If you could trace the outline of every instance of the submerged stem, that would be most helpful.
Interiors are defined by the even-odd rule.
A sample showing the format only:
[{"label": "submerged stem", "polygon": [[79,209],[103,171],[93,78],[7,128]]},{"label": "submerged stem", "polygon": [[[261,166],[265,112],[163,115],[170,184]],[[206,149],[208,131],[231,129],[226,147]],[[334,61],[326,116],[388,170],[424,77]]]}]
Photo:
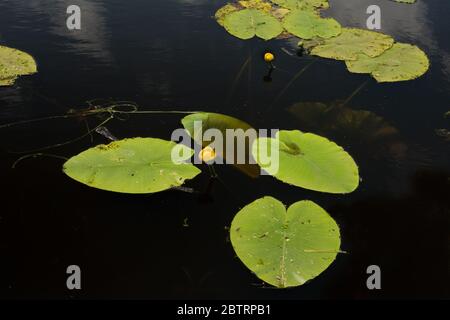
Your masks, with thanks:
[{"label": "submerged stem", "polygon": [[353,92],[352,93],[341,105],[340,103],[340,107],[343,107],[347,105],[367,84],[368,82],[368,80],[367,80],[364,82]]},{"label": "submerged stem", "polygon": [[35,154],[31,154],[23,156],[16,160],[13,164],[11,168],[14,169],[15,169],[19,162],[20,162],[29,158],[35,158],[41,156],[50,157],[60,159],[67,161],[68,159],[68,158],[61,156],[51,154],[37,153],[33,153]]},{"label": "submerged stem", "polygon": [[313,60],[305,66],[296,74],[294,76],[287,84],[283,89],[276,97],[269,107],[268,110],[269,111],[272,107],[284,94],[295,81],[310,67],[317,61],[315,60]]}]

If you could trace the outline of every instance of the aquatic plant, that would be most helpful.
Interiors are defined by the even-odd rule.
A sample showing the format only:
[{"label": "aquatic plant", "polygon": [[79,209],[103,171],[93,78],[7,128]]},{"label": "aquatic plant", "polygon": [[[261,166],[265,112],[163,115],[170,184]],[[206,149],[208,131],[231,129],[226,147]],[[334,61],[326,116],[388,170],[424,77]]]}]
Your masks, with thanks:
[{"label": "aquatic plant", "polygon": [[394,41],[390,36],[377,32],[354,28],[342,28],[342,33],[335,37],[312,41],[306,41],[301,44],[305,47],[312,47],[309,54],[331,59],[349,61],[358,60],[358,55],[363,54],[373,58],[383,54],[385,51],[393,46]]},{"label": "aquatic plant", "polygon": [[[318,275],[330,265],[340,251],[340,241],[339,228],[335,222],[321,207],[310,201],[301,201],[294,204],[287,210],[282,203],[272,197],[265,197],[249,204],[236,215],[231,223],[230,234],[233,247],[244,264],[260,278],[271,285],[282,288],[301,285]],[[173,189],[195,193],[191,188],[182,187],[185,181],[196,177],[202,171],[189,162],[196,151],[183,144],[149,137],[137,137],[114,141],[90,148],[68,159],[60,156],[40,153],[30,154],[18,159],[13,166],[25,159],[37,156],[50,156],[65,160],[63,171],[67,176],[87,186],[113,192],[136,194],[148,194]],[[271,173],[279,180],[308,189],[333,193],[347,193],[355,190],[359,182],[358,168],[351,157],[340,147],[323,137],[309,133],[280,130],[275,138],[260,137],[246,143],[246,152],[256,159],[260,156],[264,139],[279,139],[279,173]],[[138,110],[137,105],[127,102],[121,102],[110,106],[94,107],[77,111],[72,110],[66,115],[46,117],[27,121],[31,122],[54,119],[108,115],[101,125],[118,115],[170,113],[175,114],[187,114],[181,122],[192,140],[201,144],[202,148],[197,156],[206,163],[219,157],[227,157],[226,152],[216,152],[211,142],[205,143],[195,129],[196,123],[201,123],[201,131],[213,128],[222,133],[229,129],[238,129],[243,133],[252,128],[248,123],[230,116],[206,112]],[[250,165],[252,169],[268,169],[263,162]],[[27,123],[21,121],[0,126],[5,128]],[[212,165],[208,165],[212,179],[218,178]],[[111,139],[112,134],[107,130],[106,138]],[[253,172],[240,169],[248,174]]]},{"label": "aquatic plant", "polygon": [[333,262],[340,251],[340,236],[339,227],[326,211],[312,201],[300,201],[293,204],[287,209],[279,200],[271,197],[264,197],[249,204],[239,211],[233,219],[230,229],[230,237],[233,248],[241,261],[259,278],[275,287],[284,288],[302,285],[320,274]]},{"label": "aquatic plant", "polygon": [[424,74],[429,69],[429,61],[424,52],[415,46],[409,44],[399,43],[395,43],[392,47],[383,53],[383,54],[373,58],[363,54],[358,56],[356,60],[350,61],[346,61],[346,65],[349,71],[355,73],[369,73],[379,82],[394,82],[399,81],[412,80]]},{"label": "aquatic plant", "polygon": [[312,11],[296,9],[287,15],[283,20],[283,26],[291,34],[303,39],[312,39],[317,37],[322,38],[331,38],[337,36],[341,33],[341,26],[334,18],[323,18],[318,14]]},{"label": "aquatic plant", "polygon": [[[63,171],[71,178],[88,186],[109,191],[138,194],[158,192],[182,185],[186,179],[192,179],[200,173],[200,169],[189,163],[182,161],[187,160],[193,155],[194,151],[186,146],[176,144],[175,142],[152,138],[131,138],[112,142],[107,145],[99,145],[89,149],[69,159],[63,166]],[[178,153],[179,162],[174,162],[172,155],[175,146]]]},{"label": "aquatic plant", "polygon": [[37,72],[37,68],[36,63],[33,57],[27,53],[19,50],[3,46],[0,46],[0,86],[8,86],[14,84],[15,80],[20,76],[33,74]]},{"label": "aquatic plant", "polygon": [[[339,23],[332,18],[322,18],[319,11],[330,7],[327,0],[254,0],[246,2],[245,7],[242,0],[232,4],[228,4],[217,11],[216,18],[219,24],[223,25],[230,34],[242,39],[249,39],[258,34],[256,29],[262,29],[260,38],[267,40],[277,37],[290,37],[295,36],[300,38],[299,46],[312,55],[325,58],[345,61],[348,71],[355,73],[366,73],[371,75],[379,82],[392,82],[412,80],[422,76],[429,69],[429,60],[425,53],[416,46],[396,42],[390,36],[377,32],[362,29],[341,27]],[[255,20],[254,16],[262,17],[270,23],[260,20]],[[401,0],[397,2],[412,3],[416,2],[411,0]],[[252,8],[252,15],[248,15],[248,8]],[[275,20],[280,22],[284,31],[280,29],[280,25]],[[282,14],[276,14],[283,10]],[[273,19],[269,19],[270,14]],[[228,20],[228,24],[223,22]]]},{"label": "aquatic plant", "polygon": [[[349,193],[355,190],[359,183],[359,177],[358,168],[352,157],[339,146],[325,138],[311,133],[304,133],[298,130],[287,131],[281,129],[275,138],[259,138],[253,143],[252,150],[253,156],[261,167],[276,178],[289,184],[312,190],[331,193]],[[265,165],[264,158],[260,155],[273,154],[272,145],[279,150],[279,166],[274,172],[272,168]]]},{"label": "aquatic plant", "polygon": [[[202,112],[186,115],[181,121],[183,126],[194,141],[200,144],[204,148],[209,146],[211,142],[203,139],[198,135],[210,129],[214,129],[220,131],[222,138],[223,150],[215,150],[216,156],[222,159],[226,162],[230,163],[242,172],[251,177],[258,177],[260,173],[260,167],[256,164],[252,164],[247,161],[244,163],[238,163],[237,158],[238,154],[237,149],[238,136],[233,136],[234,142],[231,144],[228,141],[229,138],[226,133],[226,129],[238,130],[242,130],[241,133],[254,128],[247,123],[243,121],[230,116],[216,113]],[[251,154],[251,145],[252,141],[246,140],[244,148],[245,148],[243,156],[248,159]],[[201,123],[201,130],[195,130],[195,123]],[[228,145],[232,145],[234,146],[234,150],[228,150]]]},{"label": "aquatic plant", "polygon": [[256,36],[262,39],[267,40],[277,37],[283,30],[280,22],[269,14],[263,11],[254,9],[245,9],[239,11],[233,12],[224,17],[223,23],[226,30],[231,34],[241,39],[250,39]]}]

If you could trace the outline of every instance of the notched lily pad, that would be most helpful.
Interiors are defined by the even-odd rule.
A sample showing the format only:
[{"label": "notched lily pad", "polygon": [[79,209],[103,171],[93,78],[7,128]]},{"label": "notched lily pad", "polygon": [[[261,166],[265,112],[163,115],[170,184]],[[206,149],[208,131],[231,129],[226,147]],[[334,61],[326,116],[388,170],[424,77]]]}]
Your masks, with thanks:
[{"label": "notched lily pad", "polygon": [[[315,45],[313,44],[310,52],[311,54],[325,58],[340,60],[357,60],[359,54],[364,54],[370,57],[377,57],[393,46],[394,40],[390,36],[377,32],[367,30],[352,28],[342,28],[342,33],[338,36],[327,39],[324,39]],[[309,46],[308,42],[305,46]]]},{"label": "notched lily pad", "polygon": [[276,287],[281,288],[299,286],[316,277],[330,266],[340,251],[340,236],[339,227],[326,211],[312,201],[299,201],[290,206],[287,210],[281,202],[271,197],[264,197],[251,203],[238,212],[232,222],[230,230],[230,237],[232,245],[239,259],[260,279]]},{"label": "notched lily pad", "polygon": [[225,17],[229,14],[240,10],[240,8],[235,4],[229,3],[217,10],[215,14],[215,18],[219,25],[224,26],[224,21]]},{"label": "notched lily pad", "polygon": [[379,56],[374,58],[368,56],[363,54],[358,56],[357,60],[345,62],[349,71],[355,73],[369,73],[379,82],[392,82],[412,80],[417,78],[426,73],[429,68],[430,63],[428,58],[424,52],[416,46],[403,43],[395,43],[392,47]]},{"label": "notched lily pad", "polygon": [[341,33],[341,26],[334,18],[322,18],[317,13],[303,10],[294,10],[283,19],[283,25],[286,30],[297,37],[304,39],[312,39],[316,37],[325,38],[329,38],[337,36]]},{"label": "notched lily pad", "polygon": [[[133,138],[113,142],[107,145],[100,145],[89,149],[69,159],[63,166],[63,170],[68,176],[77,181],[92,187],[104,190],[125,193],[137,194],[152,193],[161,191],[182,185],[186,179],[191,179],[200,173],[199,169],[192,164],[184,162],[193,155],[193,150],[185,146],[177,145],[173,142],[154,138]],[[176,145],[180,153],[176,163],[172,158],[172,151]]]},{"label": "notched lily pad", "polygon": [[[323,192],[345,194],[353,191],[359,186],[359,173],[357,165],[349,154],[343,150],[343,148],[323,137],[310,133],[304,133],[298,130],[288,131],[282,130],[277,133],[276,138],[258,138],[253,144],[252,148],[253,156],[257,162],[267,173],[284,182],[307,189]],[[273,162],[276,158],[273,148],[279,151],[279,165],[275,166]],[[268,164],[266,160],[267,156],[272,158],[272,163]]]},{"label": "notched lily pad", "polygon": [[37,68],[36,63],[33,57],[27,53],[19,50],[3,46],[0,46],[0,86],[6,86],[11,85],[14,83],[18,76],[35,74],[37,72]]},{"label": "notched lily pad", "polygon": [[262,39],[267,40],[274,38],[281,34],[283,30],[281,23],[274,17],[264,11],[253,9],[246,9],[231,13],[225,16],[223,24],[226,30],[232,35],[244,40],[250,39],[256,36]]}]

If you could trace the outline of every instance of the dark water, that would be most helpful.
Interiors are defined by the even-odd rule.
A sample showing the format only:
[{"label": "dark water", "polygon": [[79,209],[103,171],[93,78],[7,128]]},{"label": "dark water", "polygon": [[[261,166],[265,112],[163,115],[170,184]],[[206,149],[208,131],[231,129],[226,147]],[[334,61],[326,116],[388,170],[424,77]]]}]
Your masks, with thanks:
[{"label": "dark water", "polygon": [[[418,44],[432,60],[429,72],[417,81],[381,85],[364,75],[349,74],[341,62],[317,60],[286,90],[286,85],[313,58],[295,56],[295,41],[240,41],[227,34],[212,18],[214,12],[227,1],[189,0],[112,0],[36,1],[1,0],[0,5],[0,44],[18,48],[30,53],[38,60],[39,74],[19,79],[12,88],[0,88],[0,123],[65,113],[70,108],[85,108],[88,100],[97,99],[132,100],[147,110],[200,110],[223,113],[240,118],[259,128],[302,129],[325,135],[351,152],[359,166],[362,182],[357,192],[343,196],[322,194],[288,186],[270,177],[251,179],[231,167],[216,167],[222,182],[215,182],[209,200],[194,194],[171,191],[150,195],[134,196],[109,193],[88,188],[69,179],[61,171],[62,160],[50,158],[28,159],[11,170],[12,163],[22,155],[11,151],[24,151],[76,138],[86,132],[84,122],[75,120],[55,120],[0,130],[2,202],[0,208],[0,296],[12,298],[277,298],[289,299],[322,298],[373,298],[450,297],[450,143],[435,133],[436,128],[448,128],[450,119],[442,117],[450,108],[450,41],[448,37],[450,5],[446,0],[421,0],[411,6],[378,0],[362,1],[334,0],[326,14],[337,18],[343,25],[365,27],[367,5],[378,4],[382,9],[382,31],[394,36],[396,40]],[[287,290],[266,289],[235,257],[225,229],[239,208],[265,195],[271,195],[288,204],[304,199],[315,200],[334,217],[341,228],[343,254],[320,276],[304,286]],[[132,116],[126,121],[115,120],[108,124],[109,130],[118,137],[150,136],[170,139],[171,132],[181,126],[177,115],[155,116]],[[345,99],[368,79],[363,88],[346,106],[354,122],[332,126],[338,121],[331,116],[319,123],[308,121],[294,107],[300,102],[320,102],[328,104]],[[95,144],[107,142],[102,136],[95,136],[93,144],[89,138],[46,152],[69,157]],[[72,293],[66,289],[66,267],[73,263],[82,268],[82,291]],[[68,31],[65,26],[66,7],[76,3],[82,8],[82,31]],[[369,291],[366,287],[366,267],[372,264],[380,265],[382,272],[382,291]],[[260,56],[267,47],[277,56],[272,82],[262,81],[267,69]],[[201,191],[207,188],[209,177],[206,171],[187,185]],[[247,60],[246,67],[236,82],[238,72]],[[368,118],[358,124],[362,113]],[[371,113],[352,112],[365,109]],[[92,126],[99,119],[90,119]],[[186,217],[189,227],[183,226]]]}]

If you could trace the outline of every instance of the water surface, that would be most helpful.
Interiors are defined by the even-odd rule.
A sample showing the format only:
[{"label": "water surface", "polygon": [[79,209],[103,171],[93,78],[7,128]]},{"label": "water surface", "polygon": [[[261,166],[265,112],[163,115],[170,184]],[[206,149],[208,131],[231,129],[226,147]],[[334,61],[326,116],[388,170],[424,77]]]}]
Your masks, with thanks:
[{"label": "water surface", "polygon": [[[341,62],[318,60],[286,90],[286,86],[313,58],[295,56],[295,40],[242,41],[227,34],[213,19],[214,12],[227,1],[187,0],[77,0],[83,14],[82,31],[68,31],[65,26],[66,9],[73,1],[34,0],[24,1],[3,0],[0,4],[0,44],[18,48],[32,54],[38,62],[39,74],[19,79],[13,87],[0,89],[0,123],[65,113],[71,108],[85,108],[87,101],[95,99],[132,100],[147,110],[200,110],[223,113],[245,120],[257,128],[301,129],[323,134],[341,145],[352,154],[360,167],[361,185],[356,192],[343,196],[322,194],[288,186],[270,177],[250,178],[231,167],[217,167],[221,181],[215,182],[209,198],[174,191],[138,196],[115,194],[88,188],[69,179],[61,171],[62,161],[50,158],[28,159],[12,170],[10,165],[22,155],[14,153],[73,139],[87,131],[82,120],[54,120],[1,130],[0,138],[2,195],[0,214],[0,296],[16,298],[281,298],[286,299],[450,297],[449,142],[436,135],[435,128],[449,128],[449,120],[442,115],[450,109],[450,42],[448,37],[450,4],[445,0],[419,1],[414,5],[404,5],[382,0],[331,0],[331,9],[324,12],[346,26],[365,27],[367,5],[378,4],[382,9],[382,31],[394,36],[396,40],[418,44],[432,60],[429,72],[418,80],[392,84],[378,84],[367,76],[348,73]],[[304,286],[287,290],[266,289],[235,257],[226,230],[236,212],[245,205],[265,195],[271,195],[288,204],[305,199],[314,200],[328,211],[341,227],[343,254],[320,276]],[[366,81],[365,87],[347,104],[349,111],[369,111],[373,126],[354,127],[350,124],[339,129],[308,122],[294,110],[299,103],[318,102],[329,104],[345,99]],[[151,136],[169,139],[172,131],[180,126],[180,117],[175,115],[158,116],[132,116],[126,121],[113,120],[107,127],[117,137]],[[69,157],[106,139],[99,135],[46,152]],[[66,266],[78,264],[83,271],[83,291],[70,293],[65,287]],[[367,291],[365,269],[372,264],[380,265],[382,272],[382,291]],[[260,56],[265,49],[272,49],[277,58],[271,83],[263,81],[267,68]],[[205,191],[209,177],[206,171],[187,185],[197,190]],[[246,68],[237,80],[237,75],[247,60]]]}]

